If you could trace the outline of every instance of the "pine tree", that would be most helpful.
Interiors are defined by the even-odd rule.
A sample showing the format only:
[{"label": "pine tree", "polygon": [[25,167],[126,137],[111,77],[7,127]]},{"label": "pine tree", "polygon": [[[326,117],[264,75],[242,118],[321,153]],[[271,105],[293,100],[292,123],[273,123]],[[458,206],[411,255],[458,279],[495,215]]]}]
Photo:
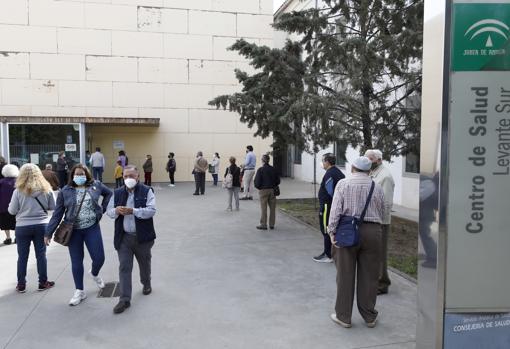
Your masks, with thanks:
[{"label": "pine tree", "polygon": [[421,92],[421,67],[423,12],[423,0],[324,0],[320,8],[283,14],[274,27],[292,34],[297,34],[300,39],[296,42],[288,41],[283,49],[271,49],[239,40],[232,48],[248,59],[257,72],[250,76],[246,72],[236,71],[237,76],[243,87],[242,92],[231,95],[219,96],[209,103],[241,114],[241,120],[251,127],[256,123],[258,136],[266,137],[273,133],[276,146],[283,144],[294,144],[301,148],[314,152],[338,140],[362,149],[377,148],[382,150],[386,157],[419,151],[419,127],[420,119],[419,106],[409,101],[416,101]]}]

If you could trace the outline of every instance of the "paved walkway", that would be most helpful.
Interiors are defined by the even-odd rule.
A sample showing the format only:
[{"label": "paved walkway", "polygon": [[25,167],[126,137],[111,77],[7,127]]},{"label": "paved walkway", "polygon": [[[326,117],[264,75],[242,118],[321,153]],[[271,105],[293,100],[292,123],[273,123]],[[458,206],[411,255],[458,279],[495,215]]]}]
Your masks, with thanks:
[{"label": "paved walkway", "polygon": [[[131,308],[125,314],[113,315],[112,310],[117,298],[97,298],[97,289],[87,277],[85,285],[89,298],[76,308],[66,305],[74,290],[67,249],[53,244],[48,251],[49,276],[56,281],[56,288],[44,293],[36,292],[35,261],[31,255],[27,294],[15,294],[16,247],[0,246],[0,348],[18,349],[35,348],[209,348],[381,348],[401,349],[414,348],[416,316],[416,285],[392,273],[393,284],[389,295],[378,298],[379,322],[375,329],[367,329],[355,308],[352,329],[344,329],[330,321],[329,315],[333,310],[336,289],[334,266],[314,263],[311,257],[321,250],[322,241],[317,232],[281,214],[277,218],[276,231],[257,231],[255,227],[258,221],[258,201],[242,202],[241,212],[225,212],[225,193],[219,188],[208,188],[205,197],[192,197],[192,184],[186,183],[173,188],[156,185],[158,212],[156,218],[158,237],[153,252],[153,295],[143,296],[139,285],[134,282],[134,297]],[[117,259],[112,244],[112,221],[105,217],[102,226],[107,258],[101,274],[106,281],[117,281]],[[134,281],[138,280],[135,268]],[[91,264],[87,256],[86,265]]]}]

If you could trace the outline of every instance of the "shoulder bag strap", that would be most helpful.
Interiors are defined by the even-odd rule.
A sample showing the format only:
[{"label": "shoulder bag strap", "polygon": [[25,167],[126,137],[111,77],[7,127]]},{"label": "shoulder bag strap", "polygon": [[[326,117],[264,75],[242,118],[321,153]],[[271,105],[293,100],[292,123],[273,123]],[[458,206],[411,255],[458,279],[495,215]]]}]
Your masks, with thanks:
[{"label": "shoulder bag strap", "polygon": [[73,222],[76,221],[77,218],[81,210],[83,203],[88,192],[86,188],[83,196],[81,200],[77,211],[74,217]]},{"label": "shoulder bag strap", "polygon": [[360,217],[360,223],[363,223],[365,215],[372,197],[375,186],[375,182],[372,180],[371,188],[370,189],[365,206],[362,213]]},{"label": "shoulder bag strap", "polygon": [[40,201],[37,197],[34,197],[34,198],[38,203],[41,208],[45,213],[46,214],[48,214],[47,208],[46,210]]}]

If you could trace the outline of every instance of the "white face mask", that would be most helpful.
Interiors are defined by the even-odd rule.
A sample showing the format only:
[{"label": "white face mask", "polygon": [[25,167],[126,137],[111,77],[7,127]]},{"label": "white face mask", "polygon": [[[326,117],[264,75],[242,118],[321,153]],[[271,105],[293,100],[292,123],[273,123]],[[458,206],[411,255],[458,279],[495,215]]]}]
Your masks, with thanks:
[{"label": "white face mask", "polygon": [[131,178],[126,178],[128,179],[124,179],[126,180],[124,181],[127,188],[130,189],[134,188],[136,186],[137,182],[135,179]]}]

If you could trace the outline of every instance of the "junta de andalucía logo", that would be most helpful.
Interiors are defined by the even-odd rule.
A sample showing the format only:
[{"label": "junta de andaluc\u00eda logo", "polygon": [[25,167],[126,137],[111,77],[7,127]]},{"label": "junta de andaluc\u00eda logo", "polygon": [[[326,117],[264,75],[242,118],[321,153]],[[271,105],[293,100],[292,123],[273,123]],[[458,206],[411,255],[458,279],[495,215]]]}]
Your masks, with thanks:
[{"label": "junta de andaluc\u00eda logo", "polygon": [[465,49],[463,56],[497,56],[506,54],[506,50],[500,45],[495,44],[496,41],[503,44],[507,42],[510,35],[510,27],[505,23],[499,20],[491,18],[478,21],[470,26],[466,31],[464,35],[469,41],[480,45],[480,41],[484,43],[484,47],[480,48]]}]

